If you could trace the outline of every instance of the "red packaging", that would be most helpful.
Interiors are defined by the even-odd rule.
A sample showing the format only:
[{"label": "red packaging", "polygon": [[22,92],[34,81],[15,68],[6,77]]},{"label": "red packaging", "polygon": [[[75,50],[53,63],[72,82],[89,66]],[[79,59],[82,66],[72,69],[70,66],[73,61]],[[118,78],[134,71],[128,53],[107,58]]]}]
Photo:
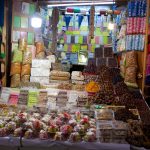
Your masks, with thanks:
[{"label": "red packaging", "polygon": [[134,32],[134,18],[132,17],[130,21],[131,21],[131,26],[130,27],[132,35]]},{"label": "red packaging", "polygon": [[137,30],[137,20],[135,16],[133,19],[133,28],[132,33],[135,34]]},{"label": "red packaging", "polygon": [[140,26],[141,22],[140,21],[140,17],[138,17],[137,20],[137,28],[136,33],[139,34],[140,32]]},{"label": "red packaging", "polygon": [[67,8],[67,12],[73,13],[74,9],[73,11],[73,8]]},{"label": "red packaging", "polygon": [[143,34],[143,27],[144,25],[143,22],[144,24],[143,20],[144,22],[143,18],[140,18],[140,23],[141,21],[140,28],[140,34]]},{"label": "red packaging", "polygon": [[146,32],[146,17],[144,17],[143,20],[143,34],[147,33]]},{"label": "red packaging", "polygon": [[129,18],[127,18],[127,30],[126,31],[128,35],[129,33],[129,25],[130,21],[129,23]]},{"label": "red packaging", "polygon": [[127,21],[127,34],[132,34],[132,18],[128,18]]}]

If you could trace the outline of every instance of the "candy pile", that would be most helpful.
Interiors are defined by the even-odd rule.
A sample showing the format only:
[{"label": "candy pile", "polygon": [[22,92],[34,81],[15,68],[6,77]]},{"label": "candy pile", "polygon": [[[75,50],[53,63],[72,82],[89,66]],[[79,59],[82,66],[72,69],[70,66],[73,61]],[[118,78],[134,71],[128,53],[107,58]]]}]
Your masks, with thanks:
[{"label": "candy pile", "polygon": [[71,115],[65,112],[63,113],[51,113],[49,116],[48,114],[42,115],[39,113],[34,113],[30,114],[25,112],[17,114],[14,112],[9,112],[7,116],[8,117],[3,117],[0,121],[0,136],[2,137],[10,135],[12,135],[16,137],[23,137],[29,139],[36,138],[40,138],[41,140],[48,139],[63,141],[70,140],[68,141],[75,142],[81,141],[83,140],[89,142],[94,142],[96,139],[96,123],[95,119],[92,119],[87,116],[83,115],[79,112],[77,112],[73,115]]}]

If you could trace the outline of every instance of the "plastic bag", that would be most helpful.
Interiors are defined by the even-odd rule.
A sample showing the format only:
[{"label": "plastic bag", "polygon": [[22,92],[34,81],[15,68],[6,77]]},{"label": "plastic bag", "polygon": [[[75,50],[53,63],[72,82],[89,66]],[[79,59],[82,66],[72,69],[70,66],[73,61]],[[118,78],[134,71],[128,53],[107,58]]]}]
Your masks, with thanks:
[{"label": "plastic bag", "polygon": [[134,51],[130,51],[132,52],[127,52],[126,55],[126,67],[133,67],[131,66],[137,67],[137,53]]},{"label": "plastic bag", "polygon": [[40,53],[36,55],[37,60],[38,59],[42,59],[45,58],[45,52],[40,52]]},{"label": "plastic bag", "polygon": [[22,51],[26,51],[27,49],[27,40],[25,39],[20,39],[19,42],[19,50]]},{"label": "plastic bag", "polygon": [[30,64],[26,64],[22,66],[21,76],[28,75],[30,75],[31,71],[31,68]]},{"label": "plastic bag", "polygon": [[123,65],[121,65],[120,68],[120,73],[123,78],[124,78],[125,74],[126,67]]},{"label": "plastic bag", "polygon": [[14,62],[20,62],[21,64],[23,57],[22,59],[23,56],[22,51],[16,50],[13,51],[13,55],[12,62],[16,63]]},{"label": "plastic bag", "polygon": [[25,51],[23,57],[23,64],[31,64],[32,62],[32,53],[29,49],[28,51]]},{"label": "plastic bag", "polygon": [[38,54],[44,51],[44,44],[41,42],[37,42],[36,45],[36,54]]},{"label": "plastic bag", "polygon": [[12,63],[11,66],[11,70],[10,75],[19,74],[21,73],[21,64],[19,63]]},{"label": "plastic bag", "polygon": [[23,75],[21,78],[21,82],[25,82],[23,83],[28,82],[30,81],[30,75]]},{"label": "plastic bag", "polygon": [[12,76],[11,79],[11,87],[16,88],[14,87],[19,87],[20,85],[20,74],[16,74]]},{"label": "plastic bag", "polygon": [[138,87],[136,80],[137,74],[137,67],[130,67],[126,68],[125,78],[125,82],[127,86],[134,87]]}]

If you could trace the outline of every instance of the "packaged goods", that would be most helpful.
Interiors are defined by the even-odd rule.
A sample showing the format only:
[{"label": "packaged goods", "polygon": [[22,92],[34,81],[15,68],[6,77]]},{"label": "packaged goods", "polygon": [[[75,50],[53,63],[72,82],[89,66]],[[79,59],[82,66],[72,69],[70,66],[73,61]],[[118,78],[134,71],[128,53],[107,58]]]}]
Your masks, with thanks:
[{"label": "packaged goods", "polygon": [[36,53],[36,47],[33,45],[28,45],[27,50],[27,51],[31,51],[32,55],[32,59],[35,59]]},{"label": "packaged goods", "polygon": [[112,47],[104,47],[104,57],[113,57],[113,52]]},{"label": "packaged goods", "polygon": [[23,64],[31,64],[32,62],[32,52],[28,50],[29,51],[24,51],[23,56]]},{"label": "packaged goods", "polygon": [[36,59],[44,59],[45,57],[45,52],[41,52],[37,54],[36,55]]},{"label": "packaged goods", "polygon": [[62,64],[60,63],[52,63],[52,70],[62,71]]},{"label": "packaged goods", "polygon": [[136,80],[137,76],[137,67],[130,67],[126,68],[125,78],[125,82],[127,86],[136,87],[138,87]]},{"label": "packaged goods", "polygon": [[99,120],[113,120],[114,118],[114,112],[112,110],[108,109],[99,109],[101,110],[96,110],[95,115],[96,115],[96,119]]},{"label": "packaged goods", "polygon": [[30,75],[31,71],[31,68],[30,64],[24,64],[23,66],[22,64],[21,76],[28,75]]},{"label": "packaged goods", "polygon": [[101,58],[99,57],[103,58],[104,53],[103,55],[104,51],[103,47],[98,47],[100,48],[95,48],[95,58]]},{"label": "packaged goods", "polygon": [[18,102],[19,105],[27,105],[28,94],[28,90],[20,90],[20,92]]},{"label": "packaged goods", "polygon": [[58,76],[52,76],[51,74],[50,79],[53,80],[59,80],[66,81],[70,79],[68,77]]},{"label": "packaged goods", "polygon": [[22,51],[26,51],[27,49],[27,40],[25,39],[20,39],[19,42],[19,50]]},{"label": "packaged goods", "polygon": [[118,66],[117,64],[117,60],[114,58],[108,58],[108,67],[110,67],[114,68]]},{"label": "packaged goods", "polygon": [[49,77],[47,76],[48,77],[41,76],[43,77],[31,76],[30,78],[30,82],[37,82],[43,84],[49,84]]},{"label": "packaged goods", "polygon": [[107,66],[108,59],[106,58],[96,58],[96,66]]},{"label": "packaged goods", "polygon": [[49,77],[50,75],[50,69],[42,68],[31,68],[31,76],[36,77]]},{"label": "packaged goods", "polygon": [[134,120],[138,120],[138,116],[133,114],[130,110],[129,112],[129,109],[125,108],[122,108],[118,109],[115,113],[115,119],[118,120],[126,122],[131,119]]},{"label": "packaged goods", "polygon": [[33,59],[32,62],[32,67],[35,68],[49,68],[50,69],[51,68],[51,64],[50,60],[44,59]]},{"label": "packaged goods", "polygon": [[13,75],[22,73],[21,72],[21,64],[19,63],[12,63],[11,66],[11,70],[10,74]]},{"label": "packaged goods", "polygon": [[44,46],[43,42],[38,42],[34,45],[36,45],[36,54],[38,54],[44,51]]},{"label": "packaged goods", "polygon": [[70,73],[68,72],[58,71],[54,70],[52,71],[51,72],[51,76],[62,77],[66,77],[70,78]]},{"label": "packaged goods", "polygon": [[71,90],[72,88],[72,84],[68,83],[62,83],[58,85],[58,89]]},{"label": "packaged goods", "polygon": [[126,55],[126,67],[133,67],[131,66],[137,67],[137,53],[134,51],[130,51],[132,52],[127,52]]},{"label": "packaged goods", "polygon": [[12,61],[14,63],[21,63],[23,58],[22,54],[23,56],[22,51],[18,50],[14,50],[13,52],[13,56]]},{"label": "packaged goods", "polygon": [[29,82],[30,80],[30,75],[23,75],[21,78],[21,82]]},{"label": "packaged goods", "polygon": [[78,84],[74,84],[76,85],[73,85],[72,90],[80,91],[84,91],[85,89],[85,85]]},{"label": "packaged goods", "polygon": [[95,93],[99,91],[100,90],[100,86],[95,82],[94,81],[90,81],[86,86],[86,88],[85,86],[86,91],[90,93],[91,91],[91,93]]},{"label": "packaged goods", "polygon": [[15,74],[11,76],[11,87],[15,87],[13,88],[18,87],[20,86],[20,74]]}]

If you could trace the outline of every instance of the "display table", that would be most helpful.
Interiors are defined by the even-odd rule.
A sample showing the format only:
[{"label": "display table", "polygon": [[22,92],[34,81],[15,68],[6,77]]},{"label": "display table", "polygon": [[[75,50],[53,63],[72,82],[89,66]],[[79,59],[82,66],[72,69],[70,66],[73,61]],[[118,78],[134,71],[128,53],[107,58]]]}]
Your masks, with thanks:
[{"label": "display table", "polygon": [[0,150],[11,150],[9,149],[14,150],[18,150],[18,149],[20,146],[20,138],[12,137],[0,137]]},{"label": "display table", "polygon": [[23,147],[20,149],[25,150],[32,150],[33,148],[37,150],[43,150],[43,148],[47,150],[130,150],[130,145],[128,144],[115,144],[109,143],[111,144],[106,143],[102,143],[96,142],[92,143],[88,142],[80,142],[76,143],[66,142],[62,142],[46,140],[41,140],[37,139],[31,140],[23,139],[22,142]]},{"label": "display table", "polygon": [[84,142],[72,143],[67,141],[63,142],[49,140],[29,139],[22,139],[22,144],[21,146],[20,139],[21,138],[11,137],[0,137],[0,150],[34,150],[32,149],[41,150],[77,150],[146,150],[145,148],[141,148],[129,145],[130,144],[122,144],[108,143],[90,142]]}]

